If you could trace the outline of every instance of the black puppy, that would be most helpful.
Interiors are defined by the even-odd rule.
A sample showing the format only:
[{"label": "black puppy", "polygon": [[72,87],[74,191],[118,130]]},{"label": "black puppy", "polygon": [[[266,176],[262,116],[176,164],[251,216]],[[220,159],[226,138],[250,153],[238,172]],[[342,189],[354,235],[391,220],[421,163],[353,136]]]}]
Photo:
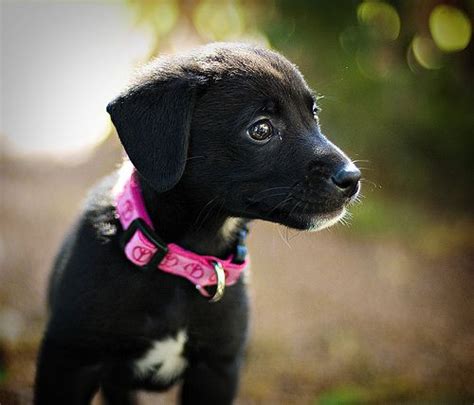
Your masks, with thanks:
[{"label": "black puppy", "polygon": [[[359,191],[360,172],[342,152],[320,133],[315,98],[296,67],[275,52],[243,44],[214,44],[184,55],[159,58],[146,67],[127,90],[108,105],[108,110],[130,160],[136,169],[136,178],[159,245],[174,243],[194,253],[224,259],[242,247],[242,231],[251,219],[263,219],[303,230],[318,230],[336,223],[345,214],[345,207]],[[220,302],[210,303],[189,280],[151,266],[141,267],[131,262],[124,252],[124,232],[111,191],[118,178],[116,173],[94,191],[82,215],[65,241],[56,261],[50,287],[50,316],[39,356],[35,393],[36,404],[87,404],[99,388],[109,404],[131,404],[135,390],[162,390],[182,380],[181,401],[187,404],[230,404],[236,394],[239,370],[246,341],[248,305],[243,276],[226,290]],[[211,297],[215,291],[215,285],[206,288]]]}]

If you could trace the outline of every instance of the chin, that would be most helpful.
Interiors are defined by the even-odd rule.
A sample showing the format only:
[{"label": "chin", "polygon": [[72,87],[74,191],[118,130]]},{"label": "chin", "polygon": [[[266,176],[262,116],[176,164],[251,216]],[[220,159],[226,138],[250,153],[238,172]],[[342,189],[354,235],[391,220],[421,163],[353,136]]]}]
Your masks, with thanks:
[{"label": "chin", "polygon": [[343,219],[346,213],[346,208],[343,208],[337,211],[333,212],[329,214],[318,215],[312,218],[311,223],[312,224],[306,229],[311,232],[315,232],[332,226],[339,222],[342,218]]},{"label": "chin", "polygon": [[346,210],[344,207],[328,213],[308,214],[293,214],[280,219],[274,218],[271,222],[276,222],[294,229],[305,231],[314,232],[331,227],[340,221],[346,215]]},{"label": "chin", "polygon": [[241,216],[250,219],[258,219],[276,223],[295,229],[304,231],[315,232],[333,226],[343,218],[347,212],[344,206],[340,208],[326,213],[314,213],[290,211],[285,209],[277,210],[273,210],[269,214],[268,210],[257,210],[253,212],[244,212],[234,213],[235,216]]}]

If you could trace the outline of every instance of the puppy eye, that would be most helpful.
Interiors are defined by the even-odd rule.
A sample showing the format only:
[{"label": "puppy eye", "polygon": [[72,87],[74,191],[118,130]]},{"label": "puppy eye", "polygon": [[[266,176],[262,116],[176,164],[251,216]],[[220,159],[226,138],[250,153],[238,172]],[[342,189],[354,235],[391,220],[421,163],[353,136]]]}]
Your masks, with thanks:
[{"label": "puppy eye", "polygon": [[321,109],[315,104],[314,103],[312,107],[312,111],[313,117],[317,120],[319,120],[319,114],[321,111]]},{"label": "puppy eye", "polygon": [[273,128],[269,120],[260,120],[251,126],[247,131],[248,135],[253,139],[257,141],[263,141],[268,139],[272,136],[273,132]]}]

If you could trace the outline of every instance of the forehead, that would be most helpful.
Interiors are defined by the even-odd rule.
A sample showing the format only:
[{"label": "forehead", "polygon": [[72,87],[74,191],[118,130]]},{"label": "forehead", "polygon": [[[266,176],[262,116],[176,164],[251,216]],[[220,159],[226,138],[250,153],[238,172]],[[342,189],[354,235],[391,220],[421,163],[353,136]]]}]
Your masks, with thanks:
[{"label": "forehead", "polygon": [[302,103],[306,105],[312,103],[314,96],[296,66],[280,55],[274,52],[259,48],[238,48],[233,47],[228,49],[218,49],[207,55],[201,61],[202,66],[208,75],[214,75],[213,85],[209,88],[211,93],[222,102],[227,101],[234,105],[243,104],[254,104],[277,107],[290,103]]}]

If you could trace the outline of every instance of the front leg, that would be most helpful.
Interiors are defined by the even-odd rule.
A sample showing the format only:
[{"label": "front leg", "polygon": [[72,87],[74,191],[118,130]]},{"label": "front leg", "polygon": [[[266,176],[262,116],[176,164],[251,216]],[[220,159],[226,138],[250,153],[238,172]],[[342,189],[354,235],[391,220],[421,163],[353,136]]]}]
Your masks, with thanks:
[{"label": "front leg", "polygon": [[66,404],[75,405],[84,405],[89,404],[98,388],[100,370],[100,366],[90,354],[83,351],[74,350],[49,340],[45,339],[42,343],[39,356],[35,385],[34,405],[62,405]]},{"label": "front leg", "polygon": [[137,405],[137,397],[135,392],[130,387],[133,376],[129,367],[115,361],[114,363],[103,365],[100,389],[104,403],[107,405]]},{"label": "front leg", "polygon": [[107,380],[102,382],[101,387],[102,398],[106,405],[137,405],[137,400],[136,393],[131,391],[128,387],[121,386],[116,382]]},{"label": "front leg", "polygon": [[238,388],[240,364],[240,358],[235,358],[230,360],[201,361],[189,366],[184,376],[184,381],[181,392],[181,404],[185,405],[206,404],[221,405],[232,404]]}]

